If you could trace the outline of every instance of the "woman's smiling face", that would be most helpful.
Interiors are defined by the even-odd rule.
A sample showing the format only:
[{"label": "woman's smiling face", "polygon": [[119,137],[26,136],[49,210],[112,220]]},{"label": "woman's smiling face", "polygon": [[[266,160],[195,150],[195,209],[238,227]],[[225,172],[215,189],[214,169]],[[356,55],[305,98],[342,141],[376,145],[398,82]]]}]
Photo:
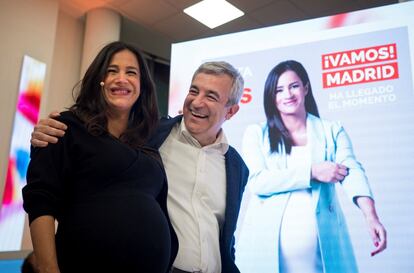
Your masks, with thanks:
[{"label": "woman's smiling face", "polygon": [[116,113],[129,113],[133,105],[138,99],[140,95],[140,74],[138,61],[135,55],[130,51],[125,49],[114,54],[107,69],[103,87],[105,99],[109,106],[109,111]]},{"label": "woman's smiling face", "polygon": [[308,92],[308,84],[305,85],[299,77],[293,70],[288,70],[280,75],[275,92],[276,92],[275,100],[276,106],[279,111],[281,115],[291,115],[300,113],[305,110],[305,98]]}]

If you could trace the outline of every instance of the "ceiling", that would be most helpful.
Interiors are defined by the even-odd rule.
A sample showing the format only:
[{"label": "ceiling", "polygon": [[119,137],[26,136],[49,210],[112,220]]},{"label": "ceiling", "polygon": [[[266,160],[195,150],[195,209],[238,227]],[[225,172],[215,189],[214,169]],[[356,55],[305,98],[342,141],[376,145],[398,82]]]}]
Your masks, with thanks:
[{"label": "ceiling", "polygon": [[201,0],[58,0],[60,4],[60,8],[74,17],[83,17],[88,10],[99,7],[106,7],[115,10],[123,16],[143,26],[148,29],[164,36],[172,42],[178,42],[213,36],[274,25],[314,18],[346,12],[391,4],[398,3],[398,0],[227,0],[233,5],[245,12],[245,15],[227,23],[214,29],[210,29],[187,15],[182,10],[200,1]]}]

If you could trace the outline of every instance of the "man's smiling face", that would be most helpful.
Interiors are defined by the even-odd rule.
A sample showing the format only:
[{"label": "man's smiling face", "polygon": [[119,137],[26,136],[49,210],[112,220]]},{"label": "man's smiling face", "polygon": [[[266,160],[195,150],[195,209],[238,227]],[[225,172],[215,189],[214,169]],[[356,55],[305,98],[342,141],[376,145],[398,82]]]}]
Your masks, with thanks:
[{"label": "man's smiling face", "polygon": [[202,146],[214,143],[223,123],[237,112],[240,106],[236,105],[227,105],[230,95],[233,83],[232,79],[229,75],[223,74],[217,75],[213,74],[199,73],[194,77],[188,94],[184,102],[183,112],[185,125],[190,134],[199,141]]}]

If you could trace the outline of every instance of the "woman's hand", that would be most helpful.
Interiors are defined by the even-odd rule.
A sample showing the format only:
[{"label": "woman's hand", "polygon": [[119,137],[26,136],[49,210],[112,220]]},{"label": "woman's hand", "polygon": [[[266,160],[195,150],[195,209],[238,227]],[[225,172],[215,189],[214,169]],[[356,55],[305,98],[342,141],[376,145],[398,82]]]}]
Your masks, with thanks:
[{"label": "woman's hand", "polygon": [[369,232],[373,242],[375,249],[371,252],[371,256],[373,256],[381,252],[386,249],[387,243],[386,235],[386,231],[384,227],[380,222],[378,219],[367,219]]},{"label": "woman's hand", "polygon": [[381,252],[386,249],[387,245],[387,236],[386,231],[384,227],[379,220],[379,218],[376,212],[374,201],[369,197],[364,196],[356,197],[356,202],[359,207],[362,211],[366,219],[368,227],[368,230],[375,248],[371,253],[371,257]]},{"label": "woman's hand", "polygon": [[343,181],[343,180],[348,174],[348,168],[344,165],[328,161],[322,161],[324,162],[316,163],[312,164],[311,169],[311,178],[321,182],[324,183],[334,183]]}]

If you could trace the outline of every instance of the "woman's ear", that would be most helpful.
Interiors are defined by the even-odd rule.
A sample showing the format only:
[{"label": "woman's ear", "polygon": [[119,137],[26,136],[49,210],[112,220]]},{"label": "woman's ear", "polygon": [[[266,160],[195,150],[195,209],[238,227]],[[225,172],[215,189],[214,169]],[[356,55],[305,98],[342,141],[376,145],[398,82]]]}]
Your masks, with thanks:
[{"label": "woman's ear", "polygon": [[305,96],[308,94],[309,90],[309,83],[308,81],[304,87],[305,89]]}]

